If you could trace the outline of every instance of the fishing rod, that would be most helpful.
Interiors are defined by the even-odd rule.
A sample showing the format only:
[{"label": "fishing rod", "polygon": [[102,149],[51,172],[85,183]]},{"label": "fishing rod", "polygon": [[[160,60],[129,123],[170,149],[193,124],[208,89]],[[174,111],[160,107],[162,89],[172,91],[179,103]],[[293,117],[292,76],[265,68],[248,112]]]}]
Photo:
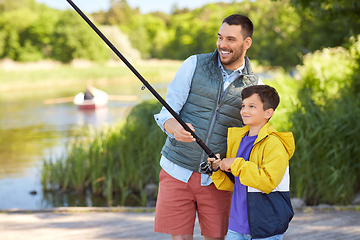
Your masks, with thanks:
[{"label": "fishing rod", "polygon": [[[125,64],[139,79],[144,85],[142,88],[142,91],[146,87],[156,98],[170,113],[185,130],[191,133],[191,134],[196,140],[198,144],[206,153],[210,158],[217,158],[216,156],[204,143],[190,128],[179,116],[166,102],[153,88],[142,76],[130,63],[105,36],[93,23],[74,3],[72,0],[66,0],[74,9],[87,23],[98,35]],[[213,170],[210,165],[206,162],[202,162],[200,165],[200,173],[211,174]],[[234,177],[230,172],[225,172],[233,182],[234,182]]]}]

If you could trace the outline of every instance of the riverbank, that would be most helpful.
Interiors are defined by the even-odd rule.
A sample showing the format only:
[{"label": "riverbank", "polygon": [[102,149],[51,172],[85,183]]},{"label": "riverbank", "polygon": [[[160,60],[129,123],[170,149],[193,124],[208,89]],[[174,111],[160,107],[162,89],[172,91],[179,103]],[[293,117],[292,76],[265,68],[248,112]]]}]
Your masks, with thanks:
[{"label": "riverbank", "polygon": [[[26,212],[26,210],[16,209],[0,211],[0,231],[2,240],[41,240],[54,239],[58,240],[87,239],[97,239],[108,240],[113,239],[142,240],[165,240],[169,240],[169,235],[157,233],[153,232],[154,212],[154,208],[126,208],[119,207],[115,208],[57,208]],[[360,209],[354,206],[344,206],[338,209],[334,207],[330,208],[308,207],[295,210],[295,216],[291,222],[288,230],[284,236],[284,240],[293,240],[314,239],[318,240],[341,239],[360,239]],[[196,223],[194,233],[194,240],[202,240],[198,223]]]},{"label": "riverbank", "polygon": [[[35,90],[40,88],[45,89],[49,89],[57,87],[80,86],[85,87],[88,83],[98,87],[115,84],[127,83],[139,80],[125,64],[120,61],[111,60],[105,63],[99,63],[83,60],[75,60],[68,64],[64,64],[54,61],[47,60],[36,62],[26,62],[28,63],[15,62],[9,59],[2,59],[0,62],[0,92],[15,91],[24,90],[28,91]],[[150,59],[151,60],[138,60],[132,64],[143,77],[152,84],[167,83],[171,81],[180,65],[182,61]]]}]

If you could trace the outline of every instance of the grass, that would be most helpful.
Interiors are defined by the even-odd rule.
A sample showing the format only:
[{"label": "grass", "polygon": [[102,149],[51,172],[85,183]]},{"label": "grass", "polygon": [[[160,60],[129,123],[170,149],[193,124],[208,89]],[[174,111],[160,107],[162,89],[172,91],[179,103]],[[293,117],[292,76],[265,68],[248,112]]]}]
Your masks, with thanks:
[{"label": "grass", "polygon": [[160,111],[161,106],[158,102],[152,101],[146,101],[134,107],[124,123],[105,128],[100,132],[89,129],[85,137],[76,138],[69,146],[65,154],[61,158],[50,160],[44,160],[41,180],[44,190],[51,191],[62,190],[60,191],[74,190],[81,191],[90,190],[93,194],[105,196],[110,207],[112,204],[113,195],[119,195],[121,199],[121,205],[125,206],[133,205],[142,206],[146,206],[148,198],[146,191],[146,186],[150,183],[158,183],[158,176],[160,169],[159,163],[161,147],[165,140],[165,135],[159,128],[153,120],[153,115]]},{"label": "grass", "polygon": [[[125,84],[137,80],[137,77],[123,64],[119,62],[115,65],[90,63],[83,67],[75,67],[71,65],[53,63],[40,68],[42,63],[34,64],[34,67],[30,68],[25,64],[17,63],[12,63],[16,66],[9,68],[0,64],[0,92],[16,91],[25,89],[29,91],[41,88],[45,89],[57,87],[78,86],[84,87],[88,82],[98,86],[105,85],[109,85],[115,82]],[[181,62],[177,61],[155,60],[149,61],[142,61],[133,64],[137,70],[147,81],[151,81],[153,84],[168,82],[172,79]]]},{"label": "grass", "polygon": [[290,163],[291,175],[292,179],[291,186],[296,196],[301,198],[311,205],[316,205],[320,203],[337,204],[351,204],[354,197],[360,186],[359,182],[360,162],[359,163],[360,149],[359,145],[360,139],[360,126],[358,123],[360,116],[360,111],[353,111],[360,108],[360,102],[358,98],[354,98],[345,95],[342,99],[333,100],[329,100],[325,106],[319,106],[309,97],[304,97],[308,94],[302,91],[303,99],[300,106],[293,114],[291,119],[293,123],[292,130],[296,140],[296,151],[294,156]]}]

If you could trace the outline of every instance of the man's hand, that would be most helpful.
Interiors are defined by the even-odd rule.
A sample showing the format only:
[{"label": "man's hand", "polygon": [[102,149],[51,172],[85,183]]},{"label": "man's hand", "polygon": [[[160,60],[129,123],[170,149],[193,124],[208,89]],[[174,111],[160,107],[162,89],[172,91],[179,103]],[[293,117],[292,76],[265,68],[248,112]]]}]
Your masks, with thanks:
[{"label": "man's hand", "polygon": [[222,171],[231,172],[231,166],[233,162],[234,162],[236,158],[224,158],[221,162],[220,168]]},{"label": "man's hand", "polygon": [[[171,134],[174,134],[175,138],[177,141],[186,142],[193,142],[197,140],[192,136],[190,132],[186,131],[174,118],[170,118],[172,119],[168,119],[164,124],[164,127],[167,132]],[[187,123],[191,130],[195,132],[195,130],[193,126],[189,123]]]},{"label": "man's hand", "polygon": [[219,168],[221,163],[220,154],[216,154],[216,159],[214,158],[208,158],[208,164],[212,166],[212,170],[215,171],[217,171]]}]

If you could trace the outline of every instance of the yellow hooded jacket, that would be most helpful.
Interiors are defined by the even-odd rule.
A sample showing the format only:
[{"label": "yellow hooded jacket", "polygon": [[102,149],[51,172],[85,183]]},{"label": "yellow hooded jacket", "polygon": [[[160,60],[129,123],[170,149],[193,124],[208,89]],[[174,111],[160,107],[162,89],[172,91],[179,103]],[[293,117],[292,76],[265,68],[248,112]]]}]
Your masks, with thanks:
[{"label": "yellow hooded jacket", "polygon": [[[250,154],[249,161],[246,161],[242,158],[237,158],[231,166],[231,172],[235,177],[239,177],[242,184],[249,187],[257,189],[265,193],[269,193],[272,191],[281,183],[289,165],[289,159],[293,156],[295,149],[295,144],[293,136],[291,132],[277,132],[275,128],[268,123],[261,128]],[[226,157],[229,158],[235,158],[241,141],[241,140],[249,130],[248,126],[241,128],[228,128],[227,152]],[[214,183],[218,189],[232,191],[235,184],[227,177],[225,173],[221,171],[216,171],[211,177]]]},{"label": "yellow hooded jacket", "polygon": [[[294,215],[290,200],[289,189],[290,180],[289,169],[289,160],[293,156],[295,149],[295,141],[291,132],[277,132],[274,127],[267,123],[261,129],[250,153],[249,161],[236,157],[239,146],[242,139],[249,130],[248,126],[241,128],[228,128],[227,151],[226,158],[236,158],[231,166],[231,173],[236,177],[234,181],[240,181],[243,185],[247,186],[247,207],[250,233],[253,238],[264,238],[284,233],[288,227],[288,225]],[[233,191],[234,184],[223,171],[215,171],[211,177],[216,187],[221,190]]]}]

